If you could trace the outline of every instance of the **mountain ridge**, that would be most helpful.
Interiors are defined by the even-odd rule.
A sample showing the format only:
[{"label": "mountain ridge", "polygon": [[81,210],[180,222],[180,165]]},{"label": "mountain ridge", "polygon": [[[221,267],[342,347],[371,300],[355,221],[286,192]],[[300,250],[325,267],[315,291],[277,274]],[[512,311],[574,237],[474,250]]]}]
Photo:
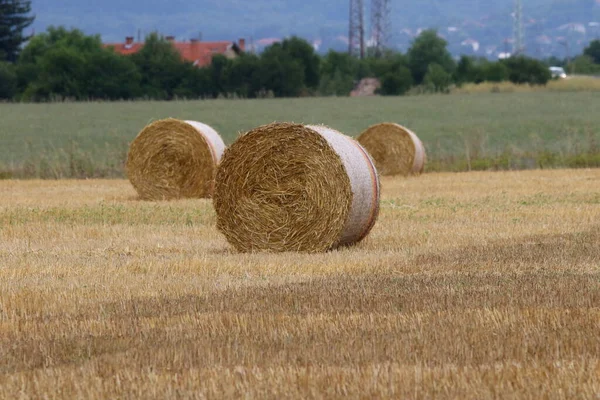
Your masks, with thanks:
[{"label": "mountain ridge", "polygon": [[[104,42],[122,42],[126,36],[143,36],[152,31],[176,36],[179,41],[200,37],[204,40],[236,40],[243,37],[258,46],[295,34],[313,42],[321,52],[331,48],[342,50],[347,47],[348,23],[348,0],[321,1],[309,0],[270,1],[266,0],[222,0],[217,2],[172,0],[168,2],[153,0],[106,1],[89,3],[72,0],[32,0],[32,8],[37,20],[33,26],[38,33],[52,24],[78,28],[89,34],[100,34]],[[506,40],[512,36],[512,20],[513,0],[490,1],[486,0],[423,0],[419,2],[393,1],[390,18],[392,29],[390,47],[405,51],[414,36],[422,29],[437,28],[440,34],[447,39],[452,53],[494,57],[512,47]],[[600,0],[523,0],[528,54],[540,56],[565,54],[565,47],[559,42],[569,40],[571,51],[579,51],[591,40],[600,36]]]}]

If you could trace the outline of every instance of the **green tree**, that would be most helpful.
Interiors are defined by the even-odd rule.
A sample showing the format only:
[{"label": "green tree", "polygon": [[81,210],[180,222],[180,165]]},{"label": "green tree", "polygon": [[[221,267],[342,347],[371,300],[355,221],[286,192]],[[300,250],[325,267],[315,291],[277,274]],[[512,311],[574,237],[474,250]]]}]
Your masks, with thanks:
[{"label": "green tree", "polygon": [[262,89],[267,91],[271,90],[278,97],[296,97],[301,95],[306,87],[305,82],[305,68],[300,59],[295,58],[283,48],[282,44],[276,43],[265,50],[262,55],[260,63],[260,71],[257,75]]},{"label": "green tree", "polygon": [[452,82],[452,78],[451,74],[446,71],[441,65],[434,63],[429,64],[428,70],[423,81],[426,86],[435,92],[447,93]]},{"label": "green tree", "polygon": [[121,56],[103,47],[99,36],[89,36],[76,29],[70,30],[63,28],[50,27],[45,33],[35,36],[21,53],[17,66],[18,86],[24,100],[46,100],[54,97],[80,99],[125,99],[138,97],[140,93],[139,84],[141,78],[136,66],[130,58]]},{"label": "green tree", "polygon": [[0,61],[5,60],[14,63],[17,59],[21,45],[30,38],[23,34],[24,29],[32,24],[35,17],[31,16],[31,1],[27,0],[0,0]]},{"label": "green tree", "polygon": [[371,77],[381,78],[390,73],[396,73],[400,68],[409,66],[408,61],[406,56],[400,53],[392,53],[388,52],[384,58],[366,58],[363,62],[367,67],[368,72]]},{"label": "green tree", "polygon": [[256,97],[261,88],[260,79],[260,60],[256,55],[248,54],[242,54],[231,62],[223,72],[223,78],[224,84],[228,93],[234,93],[243,98],[252,98]]},{"label": "green tree", "polygon": [[226,95],[229,89],[231,90],[227,82],[227,71],[231,68],[233,61],[229,59],[222,55],[215,55],[212,59],[211,65],[208,68],[208,74],[210,77],[211,84],[210,86],[210,90],[212,97],[216,97],[222,94]]},{"label": "green tree", "polygon": [[54,96],[65,97],[86,98],[85,70],[86,58],[90,53],[103,51],[100,36],[87,36],[77,29],[69,30],[62,27],[50,27],[46,32],[35,36],[21,52],[17,67],[19,91],[23,93],[23,100],[43,100]]},{"label": "green tree", "polygon": [[580,74],[596,74],[600,73],[600,64],[594,62],[590,56],[586,55],[582,55],[575,58],[571,63],[571,68],[575,73]]},{"label": "green tree", "polygon": [[91,53],[86,57],[83,69],[84,91],[86,98],[115,100],[124,99],[135,99],[142,95],[140,84],[141,80],[141,75],[137,67],[130,57],[125,57],[115,53],[107,49],[101,49],[103,50]]},{"label": "green tree", "polygon": [[172,99],[175,94],[175,90],[181,85],[185,69],[184,62],[172,43],[161,37],[156,33],[152,33],[146,39],[144,45],[141,50],[131,56],[141,75],[141,84],[142,92],[147,96],[154,99]]},{"label": "green tree", "polygon": [[182,67],[182,78],[178,86],[174,90],[174,95],[181,98],[209,98],[213,97],[209,68],[199,68],[190,63],[185,63]]},{"label": "green tree", "polygon": [[[319,87],[320,73],[320,58],[316,55],[312,46],[304,40],[296,37],[292,37],[280,43],[276,43],[266,48],[261,57],[262,70],[261,75],[263,86],[268,83],[265,79],[269,76],[275,80],[277,89],[273,90],[276,95],[291,96],[298,96],[306,90],[315,90]],[[269,65],[276,69],[271,73],[265,69]],[[284,92],[288,94],[277,94]]]},{"label": "green tree", "polygon": [[584,51],[584,55],[590,57],[594,63],[599,64],[600,64],[600,40],[595,40],[590,43],[588,47],[586,47]]},{"label": "green tree", "polygon": [[303,39],[294,36],[284,40],[281,45],[282,46],[282,50],[288,54],[301,65],[304,71],[304,83],[307,88],[311,89],[315,89],[319,86],[320,74],[320,57],[316,54],[312,45]]},{"label": "green tree", "polygon": [[455,63],[447,49],[447,42],[438,36],[436,30],[426,30],[421,33],[413,42],[407,54],[409,66],[416,84],[422,84],[431,64],[437,64],[447,73],[453,73],[455,68]]},{"label": "green tree", "polygon": [[338,52],[331,50],[323,58],[321,62],[321,75],[319,92],[323,95],[329,95],[346,96],[350,94],[358,77],[359,69],[359,62],[356,58],[351,56],[346,52]]},{"label": "green tree", "polygon": [[82,99],[86,97],[84,76],[85,60],[85,55],[81,53],[74,47],[58,46],[48,50],[39,60],[37,64],[39,74],[37,79],[33,82],[29,89],[29,93],[33,98],[40,99],[45,99],[53,97],[69,98],[74,99]]},{"label": "green tree", "polygon": [[15,96],[17,87],[17,79],[16,74],[12,65],[4,62],[0,62],[0,99],[4,100],[11,99]]},{"label": "green tree", "polygon": [[478,60],[473,57],[462,55],[457,65],[454,74],[454,81],[459,85],[472,82],[476,83],[480,83],[483,79],[482,75],[484,75],[482,71],[487,64],[487,60]]},{"label": "green tree", "polygon": [[401,66],[397,70],[389,72],[382,77],[381,82],[381,87],[378,92],[383,95],[402,95],[409,91],[412,86],[413,82],[411,71],[407,67]]}]

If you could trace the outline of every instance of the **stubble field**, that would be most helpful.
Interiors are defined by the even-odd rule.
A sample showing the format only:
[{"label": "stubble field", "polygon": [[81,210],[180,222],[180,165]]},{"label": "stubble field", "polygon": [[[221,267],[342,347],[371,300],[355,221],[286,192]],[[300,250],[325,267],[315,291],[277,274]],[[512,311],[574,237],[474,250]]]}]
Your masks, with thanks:
[{"label": "stubble field", "polygon": [[567,170],[511,172],[434,173],[411,179],[384,178],[381,216],[370,237],[355,247],[322,254],[236,254],[214,227],[215,217],[210,200],[141,203],[126,180],[0,181],[0,398],[279,398],[290,397],[337,398],[600,398],[600,169]]}]

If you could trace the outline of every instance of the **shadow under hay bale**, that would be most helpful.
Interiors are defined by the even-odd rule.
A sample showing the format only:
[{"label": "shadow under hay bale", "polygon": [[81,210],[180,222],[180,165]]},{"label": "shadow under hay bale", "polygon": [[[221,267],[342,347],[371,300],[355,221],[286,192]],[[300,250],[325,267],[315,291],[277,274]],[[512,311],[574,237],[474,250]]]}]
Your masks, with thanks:
[{"label": "shadow under hay bale", "polygon": [[155,122],[147,126],[139,133],[130,146],[126,166],[128,178],[142,200],[163,200],[183,198],[202,198],[211,196],[214,188],[214,179],[218,164],[225,148],[225,144],[217,132],[209,126],[196,121],[184,121],[173,119],[163,119]]},{"label": "shadow under hay bale", "polygon": [[377,171],[371,158],[358,142],[332,129],[322,126],[309,126],[287,123],[276,123],[256,128],[242,136],[226,150],[218,170],[213,201],[217,215],[217,227],[237,250],[243,252],[263,251],[278,252],[289,251],[320,252],[346,245],[354,244],[366,237],[376,222],[379,210],[380,188]]},{"label": "shadow under hay bale", "polygon": [[405,175],[403,176],[422,174],[426,161],[426,154],[425,149],[420,139],[410,130],[398,124],[392,123],[381,123],[370,127],[361,134],[357,139],[362,146],[366,149],[373,158],[378,170],[382,176],[397,175]]}]

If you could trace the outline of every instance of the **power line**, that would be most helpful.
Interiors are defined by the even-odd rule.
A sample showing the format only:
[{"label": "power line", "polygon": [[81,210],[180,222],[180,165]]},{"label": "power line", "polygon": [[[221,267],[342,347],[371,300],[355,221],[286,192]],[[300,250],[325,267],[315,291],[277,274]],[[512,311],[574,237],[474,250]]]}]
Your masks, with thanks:
[{"label": "power line", "polygon": [[364,4],[363,0],[350,0],[349,27],[349,53],[352,55],[358,55],[361,59],[365,57],[365,38],[364,9]]},{"label": "power line", "polygon": [[378,58],[382,55],[388,43],[391,29],[390,16],[390,12],[391,0],[371,0],[371,33],[375,54]]},{"label": "power line", "polygon": [[524,25],[523,24],[523,15],[522,0],[515,0],[514,20],[513,31],[513,55],[523,54],[525,50]]}]

